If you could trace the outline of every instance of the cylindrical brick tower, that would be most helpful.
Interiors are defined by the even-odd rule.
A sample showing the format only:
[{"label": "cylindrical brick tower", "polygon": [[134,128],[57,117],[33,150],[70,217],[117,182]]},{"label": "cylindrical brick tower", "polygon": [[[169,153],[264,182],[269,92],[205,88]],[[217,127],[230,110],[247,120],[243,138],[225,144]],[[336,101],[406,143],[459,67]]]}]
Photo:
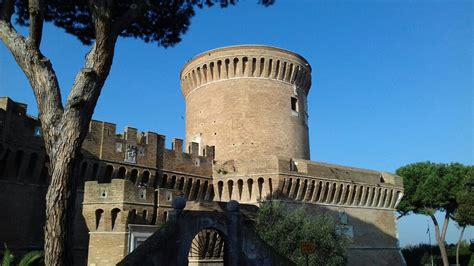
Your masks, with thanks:
[{"label": "cylindrical brick tower", "polygon": [[181,73],[182,92],[186,102],[186,143],[193,142],[199,143],[201,152],[205,145],[215,146],[215,160],[222,162],[233,159],[249,159],[267,155],[276,155],[295,158],[309,159],[309,147],[307,117],[307,96],[311,83],[311,68],[304,58],[292,52],[275,47],[252,45],[245,45],[220,48],[203,53],[190,60],[184,67]]}]

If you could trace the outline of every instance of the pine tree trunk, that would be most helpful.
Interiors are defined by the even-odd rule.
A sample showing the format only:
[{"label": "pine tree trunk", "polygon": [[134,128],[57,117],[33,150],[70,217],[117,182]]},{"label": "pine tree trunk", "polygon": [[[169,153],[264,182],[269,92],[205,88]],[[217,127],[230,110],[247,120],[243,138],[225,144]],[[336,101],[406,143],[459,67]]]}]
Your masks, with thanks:
[{"label": "pine tree trunk", "polygon": [[72,168],[70,164],[71,159],[69,154],[57,154],[55,159],[51,164],[52,167],[51,180],[46,197],[46,213],[45,236],[45,244],[44,248],[45,260],[45,265],[63,265],[66,257],[66,246],[68,230],[73,229],[66,226],[68,205],[70,205],[68,199],[71,194],[69,183],[69,178]]},{"label": "pine tree trunk", "polygon": [[[447,254],[444,242],[444,237],[440,234],[440,230],[439,225],[435,216],[434,215],[430,215],[431,218],[434,224],[435,232],[435,237],[439,247],[443,263],[444,266],[449,266],[448,257],[447,259]],[[447,221],[445,221],[443,227],[447,227]]]},{"label": "pine tree trunk", "polygon": [[463,234],[465,230],[466,227],[464,225],[461,230],[461,233],[456,246],[456,265],[460,266],[459,259],[459,253],[460,247],[462,240]]},{"label": "pine tree trunk", "polygon": [[44,252],[46,265],[68,265],[72,264],[72,242],[73,224],[75,212],[75,190],[76,184],[73,173],[75,157],[80,152],[81,146],[77,144],[78,133],[72,134],[65,132],[56,141],[56,145],[63,148],[51,151],[50,157],[55,159],[51,159],[51,171],[50,169],[51,178],[46,197],[46,221],[44,231],[45,239]]}]

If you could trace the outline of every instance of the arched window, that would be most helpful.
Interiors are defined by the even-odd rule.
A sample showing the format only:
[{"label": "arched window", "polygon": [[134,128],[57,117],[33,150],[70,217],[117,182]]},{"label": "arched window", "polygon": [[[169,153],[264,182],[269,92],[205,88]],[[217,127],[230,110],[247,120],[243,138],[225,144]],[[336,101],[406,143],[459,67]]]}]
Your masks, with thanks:
[{"label": "arched window", "polygon": [[310,201],[312,200],[314,193],[316,183],[315,180],[312,180],[310,184],[310,188],[308,192],[309,194],[307,196],[307,200]]},{"label": "arched window", "polygon": [[252,195],[253,183],[253,179],[249,179],[247,180],[248,194],[248,200],[251,201],[252,199]]},{"label": "arched window", "polygon": [[262,197],[262,193],[263,189],[264,179],[261,177],[257,180],[258,184],[258,193],[259,191],[258,199],[261,199]]},{"label": "arched window", "polygon": [[372,206],[373,205],[374,195],[375,197],[376,188],[374,188],[376,187],[372,188],[371,192],[372,192],[369,199],[368,206]]},{"label": "arched window", "polygon": [[244,180],[240,179],[237,182],[238,192],[239,200],[242,200],[243,184],[243,181]]},{"label": "arched window", "polygon": [[385,207],[384,205],[387,195],[388,192],[387,189],[384,189],[382,194],[381,199],[379,203],[379,207]]},{"label": "arched window", "polygon": [[378,188],[377,191],[377,195],[374,203],[374,207],[378,207],[382,193],[382,188]]},{"label": "arched window", "polygon": [[[268,180],[268,184],[270,196],[271,199],[273,195],[273,189],[272,180],[270,177]],[[314,180],[313,182],[313,189],[314,187]]]},{"label": "arched window", "polygon": [[147,210],[143,210],[142,213],[142,217],[145,223],[147,223]]},{"label": "arched window", "polygon": [[355,184],[353,191],[352,189],[352,193],[349,203],[350,205],[354,205],[354,202],[357,200],[355,196],[356,196],[358,187]]},{"label": "arched window", "polygon": [[293,183],[292,185],[292,179],[291,177],[288,181],[288,187],[286,193],[287,197],[290,198],[291,196],[290,194]]},{"label": "arched window", "polygon": [[113,171],[113,166],[111,165],[107,165],[105,169],[105,172],[101,183],[110,183],[111,181],[111,179]]},{"label": "arched window", "polygon": [[192,186],[192,182],[193,182],[192,178],[189,178],[186,185],[185,191],[184,195],[185,193],[185,198],[189,200],[190,195]]},{"label": "arched window", "polygon": [[97,230],[100,224],[100,223],[102,216],[102,215],[104,211],[101,209],[97,209],[95,212],[96,227],[96,231]]},{"label": "arched window", "polygon": [[161,181],[160,188],[166,188],[167,182],[167,176],[168,178],[167,174],[163,174],[162,183]]},{"label": "arched window", "polygon": [[130,181],[135,184],[137,180],[138,175],[138,171],[137,169],[133,169],[131,172],[130,177]]},{"label": "arched window", "polygon": [[49,163],[50,161],[49,156],[45,156],[43,166],[40,177],[40,183],[44,184],[48,184],[50,180],[49,169]]},{"label": "arched window", "polygon": [[164,211],[162,217],[162,222],[165,223],[166,223],[168,219],[168,215],[167,211]]},{"label": "arched window", "polygon": [[[0,178],[7,178],[7,162],[11,152],[9,149],[6,149],[6,150],[2,158],[0,158]],[[3,146],[2,145],[2,150],[0,150],[0,155],[3,150]]]},{"label": "arched window", "polygon": [[329,182],[326,182],[325,184],[324,193],[323,193],[321,202],[324,202],[322,203],[326,202],[328,195],[329,186],[330,186]]},{"label": "arched window", "polygon": [[308,186],[308,181],[306,178],[303,183],[302,192],[299,199],[302,200],[304,200],[307,192]]},{"label": "arched window", "polygon": [[232,196],[233,188],[234,183],[233,180],[228,180],[228,195],[230,200],[232,200]]},{"label": "arched window", "polygon": [[218,193],[219,201],[222,201],[223,183],[223,181],[219,181],[218,184]]},{"label": "arched window", "polygon": [[331,186],[329,198],[327,199],[327,203],[331,203],[334,199],[336,190],[336,183],[332,183]]},{"label": "arched window", "polygon": [[210,183],[208,188],[209,192],[208,195],[207,200],[214,200],[215,193],[213,184],[211,183]]},{"label": "arched window", "polygon": [[117,174],[117,179],[125,179],[126,173],[126,168],[124,167],[120,167]]},{"label": "arched window", "polygon": [[94,163],[93,165],[92,174],[89,180],[97,180],[98,171],[99,167],[98,163]]},{"label": "arched window", "polygon": [[87,170],[87,162],[83,161],[81,165],[81,166],[79,174],[79,178],[78,183],[79,187],[81,187],[82,188],[84,184],[86,172]]},{"label": "arched window", "polygon": [[185,181],[184,177],[181,177],[180,179],[178,188],[179,190],[183,190]]},{"label": "arched window", "polygon": [[339,185],[339,190],[337,196],[337,198],[335,202],[337,204],[341,203],[341,201],[343,193],[342,194],[344,185],[342,184]]},{"label": "arched window", "polygon": [[224,239],[217,230],[210,228],[204,229],[196,234],[193,240],[192,240],[188,255],[188,261],[192,262],[196,265],[226,265],[230,264],[226,261],[228,256],[225,256],[225,244]]},{"label": "arched window", "polygon": [[116,222],[116,220],[120,212],[120,209],[116,208],[115,208],[111,210],[111,216],[112,220],[111,226],[112,228],[110,229],[114,230]]},{"label": "arched window", "polygon": [[289,196],[293,199],[297,199],[296,198],[298,195],[299,190],[301,183],[300,185],[300,180],[299,177],[296,181],[295,188],[293,192],[293,193],[294,194]]},{"label": "arched window", "polygon": [[133,209],[129,211],[128,220],[129,225],[131,222],[132,224],[135,223],[137,214],[136,209]]},{"label": "arched window", "polygon": [[391,189],[387,191],[386,205],[385,203],[384,206],[385,208],[389,208],[391,203],[391,201],[393,194],[393,189],[392,191]]},{"label": "arched window", "polygon": [[31,153],[30,156],[29,160],[26,175],[27,173],[27,177],[26,178],[32,179],[35,174],[35,168],[37,163],[38,157],[37,153]]},{"label": "arched window", "polygon": [[347,204],[349,199],[348,198],[350,189],[350,185],[348,185],[350,184],[346,185],[346,189],[345,193],[343,197],[343,204]]},{"label": "arched window", "polygon": [[203,185],[201,196],[201,199],[206,200],[207,200],[206,197],[206,196],[208,189],[208,185],[209,187],[208,181],[205,181]]},{"label": "arched window", "polygon": [[149,184],[150,172],[148,171],[144,171],[142,175],[141,184],[143,186],[147,187]]},{"label": "arched window", "polygon": [[18,150],[15,157],[13,169],[14,171],[12,176],[19,179],[20,178],[21,168],[22,160],[23,162],[24,153],[22,150]]},{"label": "arched window", "polygon": [[319,202],[320,200],[322,189],[322,184],[324,184],[320,181],[317,188],[316,195],[315,200],[316,198],[316,202]]},{"label": "arched window", "polygon": [[173,189],[175,188],[176,184],[176,177],[174,174],[171,179],[171,181],[170,188]]},{"label": "arched window", "polygon": [[199,179],[195,181],[194,188],[192,192],[192,194],[190,198],[192,200],[198,200],[198,198],[197,198],[199,193],[200,185],[200,181]]},{"label": "arched window", "polygon": [[367,186],[366,191],[363,201],[363,205],[367,205],[369,200],[370,188],[368,187]]}]

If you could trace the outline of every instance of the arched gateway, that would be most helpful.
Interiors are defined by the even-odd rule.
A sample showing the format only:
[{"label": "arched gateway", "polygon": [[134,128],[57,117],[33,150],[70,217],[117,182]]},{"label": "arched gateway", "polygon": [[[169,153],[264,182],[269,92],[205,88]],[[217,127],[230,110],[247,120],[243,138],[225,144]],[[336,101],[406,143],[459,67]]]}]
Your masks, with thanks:
[{"label": "arched gateway", "polygon": [[224,238],[220,232],[216,230],[211,228],[206,228],[208,229],[201,230],[194,238],[191,245],[188,256],[188,262],[190,266],[207,265],[217,266],[224,265],[225,255],[225,242]]},{"label": "arched gateway", "polygon": [[173,210],[169,215],[169,221],[161,228],[121,261],[116,265],[165,265],[169,266],[180,265],[228,265],[232,266],[243,265],[294,265],[288,259],[276,253],[254,233],[252,229],[246,226],[241,212],[239,202],[231,201],[226,204],[226,211],[217,211],[221,206],[214,202],[212,206],[207,206],[212,211],[200,211],[184,210],[186,203],[185,198],[179,197],[173,201]]}]

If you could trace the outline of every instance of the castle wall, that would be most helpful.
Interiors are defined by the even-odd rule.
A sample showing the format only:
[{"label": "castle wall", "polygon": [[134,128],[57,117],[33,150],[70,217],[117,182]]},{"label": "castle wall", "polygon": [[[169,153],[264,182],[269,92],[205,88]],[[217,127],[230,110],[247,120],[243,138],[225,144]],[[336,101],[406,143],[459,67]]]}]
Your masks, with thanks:
[{"label": "castle wall", "polygon": [[[380,257],[384,256],[383,263],[399,264],[400,260],[394,216],[394,211],[403,194],[403,182],[400,177],[386,173],[309,161],[307,97],[311,83],[311,68],[305,59],[294,53],[277,48],[262,46],[239,46],[212,50],[197,56],[185,65],[181,74],[182,91],[186,101],[186,141],[173,139],[171,150],[165,148],[165,137],[152,132],[143,132],[131,127],[126,127],[123,133],[116,133],[116,124],[92,120],[77,163],[78,186],[76,207],[74,249],[77,265],[112,265],[121,260],[135,245],[129,226],[140,227],[152,231],[167,220],[173,198],[182,195],[189,201],[236,201],[257,205],[260,201],[274,199],[287,201],[292,207],[305,206],[312,215],[328,213],[337,219],[339,228],[348,229],[353,242],[349,251],[349,263],[359,265],[381,265]],[[49,159],[45,152],[38,119],[28,116],[26,105],[15,102],[5,97],[0,97],[0,207],[9,219],[0,220],[0,242],[10,242],[15,252],[42,248],[45,196],[48,183]]]},{"label": "castle wall", "polygon": [[[398,239],[395,214],[393,210],[385,210],[369,208],[353,207],[321,206],[322,205],[309,207],[305,204],[305,209],[310,215],[315,216],[325,214],[333,217],[340,231],[345,233],[350,238],[351,242],[348,251],[348,265],[358,265],[362,266],[369,265],[403,265]],[[298,208],[303,205],[292,202],[286,202],[292,208]]]},{"label": "castle wall", "polygon": [[125,257],[128,252],[128,233],[126,232],[107,233],[101,232],[91,232],[90,234],[88,264],[86,265],[93,266],[110,266],[114,265]]},{"label": "castle wall", "polygon": [[45,204],[46,186],[32,185],[16,182],[6,182],[4,181],[0,183],[0,208],[2,211],[2,219],[0,219],[0,239],[1,243],[5,243],[12,250],[14,254],[26,252],[30,250],[42,250],[44,238],[42,227],[44,226],[45,216]]},{"label": "castle wall", "polygon": [[110,183],[99,183],[96,181],[88,181],[85,185],[85,191],[83,203],[83,213],[89,232],[90,239],[89,246],[88,265],[114,265],[124,257],[128,252],[128,224],[153,224],[156,220],[155,196],[153,187],[138,187],[129,180],[121,179],[112,179]]},{"label": "castle wall", "polygon": [[207,145],[216,146],[215,154],[216,160],[222,161],[276,154],[284,156],[309,159],[309,149],[306,96],[309,90],[311,69],[304,59],[290,52],[275,48],[260,46],[237,46],[214,50],[196,57],[185,66],[181,74],[182,91],[186,101],[186,142],[197,142],[202,146]]},{"label": "castle wall", "polygon": [[[38,120],[27,115],[27,105],[17,103],[6,97],[0,97],[0,209],[2,210],[4,219],[0,219],[0,242],[7,244],[15,256],[19,256],[31,250],[42,250],[44,243],[43,227],[45,222],[45,199],[48,185],[50,180],[48,172],[49,164],[49,159],[45,152],[43,141],[41,137],[40,124]],[[81,214],[82,206],[82,192],[80,188],[77,193],[75,224],[74,229],[74,247],[73,254],[76,265],[85,265],[87,255],[88,235],[84,220]]]}]

